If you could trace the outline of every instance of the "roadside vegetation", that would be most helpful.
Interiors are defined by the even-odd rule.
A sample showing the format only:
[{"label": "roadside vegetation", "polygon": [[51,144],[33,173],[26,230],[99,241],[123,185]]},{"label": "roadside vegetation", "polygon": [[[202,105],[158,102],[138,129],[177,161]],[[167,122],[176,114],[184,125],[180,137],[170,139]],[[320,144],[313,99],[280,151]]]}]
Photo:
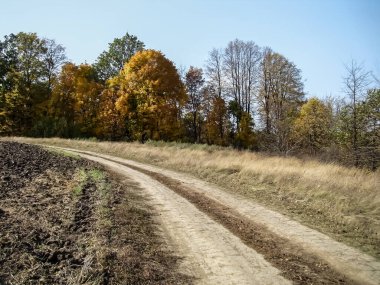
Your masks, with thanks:
[{"label": "roadside vegetation", "polygon": [[380,181],[379,171],[373,171],[320,162],[315,160],[290,157],[271,156],[215,146],[173,143],[151,142],[145,144],[133,143],[99,142],[83,140],[13,138],[15,140],[31,143],[37,143],[88,150],[148,163],[167,168],[188,173],[205,180],[216,184],[230,191],[244,196],[279,211],[329,235],[338,240],[359,248],[364,251],[378,258],[380,257],[380,193],[379,189]]}]

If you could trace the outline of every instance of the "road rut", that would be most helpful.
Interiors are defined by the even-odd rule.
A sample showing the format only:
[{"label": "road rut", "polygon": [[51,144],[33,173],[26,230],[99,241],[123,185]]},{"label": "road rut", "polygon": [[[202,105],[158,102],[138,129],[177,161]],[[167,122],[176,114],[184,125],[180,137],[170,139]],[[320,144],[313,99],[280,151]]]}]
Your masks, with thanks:
[{"label": "road rut", "polygon": [[[183,185],[237,211],[241,215],[265,226],[274,233],[293,242],[303,249],[315,254],[327,262],[338,271],[343,273],[351,279],[361,284],[380,284],[380,265],[375,259],[343,244],[339,243],[316,231],[308,228],[279,214],[238,196],[227,193],[215,186],[190,176],[161,168],[115,157],[88,152],[79,151],[80,156],[108,165],[112,169],[130,176],[141,184],[151,196],[156,208],[161,213],[161,220],[164,230],[172,240],[177,247],[176,251],[186,257],[183,263],[184,271],[193,272],[199,279],[202,284],[215,284],[222,281],[225,285],[227,280],[231,280],[231,284],[286,284],[290,282],[281,276],[279,271],[266,262],[263,257],[242,243],[240,239],[197,209],[189,202],[147,175],[130,168],[135,167],[154,173],[159,173],[176,180]],[[212,247],[206,246],[209,242]],[[71,151],[78,151],[71,149],[65,149]],[[194,240],[200,240],[198,244]]]},{"label": "road rut", "polygon": [[160,213],[159,220],[166,238],[170,240],[176,253],[184,257],[181,270],[185,273],[196,276],[196,283],[203,284],[292,284],[282,277],[279,270],[275,268],[260,255],[245,245],[241,241],[222,226],[211,219],[186,200],[149,176],[115,162],[80,153],[82,157],[102,164],[122,175],[126,175],[139,183],[149,196],[156,211]]}]

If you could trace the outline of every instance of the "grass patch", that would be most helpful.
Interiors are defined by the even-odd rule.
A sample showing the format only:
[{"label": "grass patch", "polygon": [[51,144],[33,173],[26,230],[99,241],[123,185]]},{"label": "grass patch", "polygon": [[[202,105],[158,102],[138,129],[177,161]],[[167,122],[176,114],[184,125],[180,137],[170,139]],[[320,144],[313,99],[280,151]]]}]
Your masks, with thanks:
[{"label": "grass patch", "polygon": [[88,177],[89,177],[87,171],[83,168],[77,169],[74,175],[74,181],[76,181],[75,185],[73,188],[72,193],[74,197],[77,197],[83,194],[83,189],[86,183],[87,183]]},{"label": "grass patch", "polygon": [[55,149],[46,147],[45,149],[50,152],[55,154],[62,155],[62,156],[72,158],[78,160],[82,158],[78,155],[74,153],[68,152],[64,150]]},{"label": "grass patch", "polygon": [[89,177],[91,177],[95,182],[99,182],[103,180],[105,176],[104,172],[98,169],[93,169],[88,172]]},{"label": "grass patch", "polygon": [[107,184],[104,179],[105,179],[105,174],[102,170],[95,168],[87,170],[83,168],[80,168],[75,172],[74,177],[74,181],[76,181],[75,185],[73,188],[72,192],[74,196],[79,196],[83,194],[83,190],[86,185],[92,181],[93,182],[97,185],[97,189],[102,192],[106,190],[108,185]]}]

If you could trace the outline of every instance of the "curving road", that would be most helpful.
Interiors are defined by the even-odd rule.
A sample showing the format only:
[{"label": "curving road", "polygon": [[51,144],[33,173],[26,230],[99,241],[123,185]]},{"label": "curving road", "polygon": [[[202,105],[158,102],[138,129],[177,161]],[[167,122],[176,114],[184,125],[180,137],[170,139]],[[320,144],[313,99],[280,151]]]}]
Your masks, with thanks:
[{"label": "curving road", "polygon": [[[142,194],[147,195],[157,214],[157,218],[167,242],[178,255],[183,257],[180,271],[196,277],[196,283],[203,284],[326,284],[380,284],[380,263],[373,258],[341,243],[335,241],[325,235],[304,226],[280,214],[258,205],[239,196],[230,194],[215,186],[190,176],[153,166],[111,156],[85,151],[63,148],[66,151],[74,152],[84,158],[98,162],[115,172],[133,179],[140,185]],[[273,251],[282,250],[281,257],[275,257],[267,250],[257,249],[252,237],[264,235],[264,243],[276,242]],[[243,229],[237,228],[235,221],[241,221]],[[210,201],[206,206],[200,200]],[[247,230],[252,224],[253,231]]]}]

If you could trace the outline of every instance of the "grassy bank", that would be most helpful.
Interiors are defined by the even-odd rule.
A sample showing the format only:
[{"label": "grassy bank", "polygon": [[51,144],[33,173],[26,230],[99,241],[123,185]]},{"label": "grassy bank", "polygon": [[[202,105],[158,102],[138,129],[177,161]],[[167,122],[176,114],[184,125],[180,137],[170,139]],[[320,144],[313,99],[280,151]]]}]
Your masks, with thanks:
[{"label": "grassy bank", "polygon": [[135,143],[101,142],[79,140],[12,138],[19,141],[69,147],[100,152],[135,160],[189,173],[203,179],[217,184],[232,192],[240,194],[294,218],[309,226],[317,229],[329,235],[338,240],[359,248],[380,259],[380,171],[373,172],[310,160],[304,160],[287,157],[267,156],[260,154],[211,146],[168,143],[148,143],[143,145]]}]

